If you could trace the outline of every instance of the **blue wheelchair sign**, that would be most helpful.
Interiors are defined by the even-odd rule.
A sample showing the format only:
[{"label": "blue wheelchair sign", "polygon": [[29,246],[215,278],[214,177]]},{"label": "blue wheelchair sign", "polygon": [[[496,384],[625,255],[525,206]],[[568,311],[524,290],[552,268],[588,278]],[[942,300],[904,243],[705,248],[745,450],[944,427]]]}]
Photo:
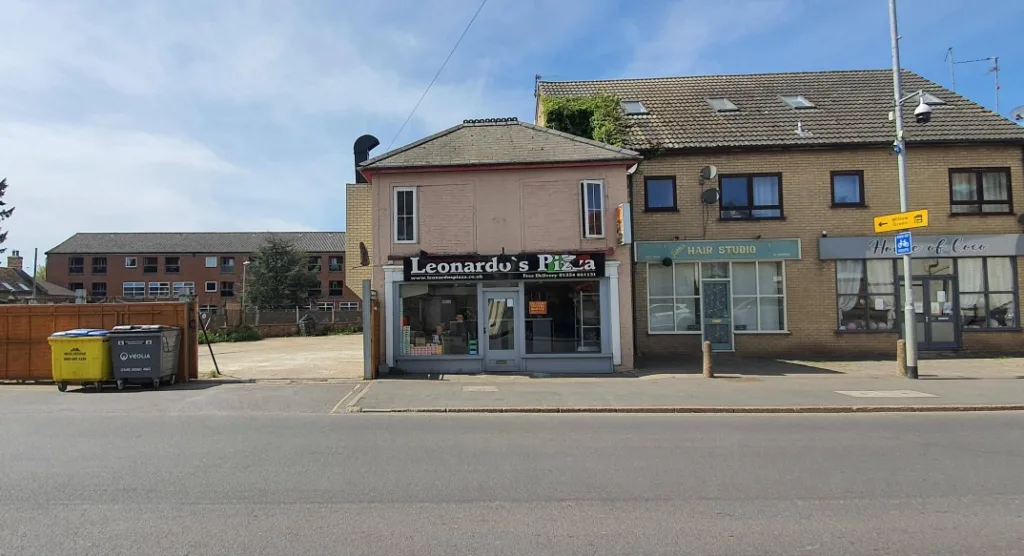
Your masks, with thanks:
[{"label": "blue wheelchair sign", "polygon": [[912,254],[913,247],[911,233],[909,232],[902,232],[895,235],[895,247],[897,255],[907,255]]}]

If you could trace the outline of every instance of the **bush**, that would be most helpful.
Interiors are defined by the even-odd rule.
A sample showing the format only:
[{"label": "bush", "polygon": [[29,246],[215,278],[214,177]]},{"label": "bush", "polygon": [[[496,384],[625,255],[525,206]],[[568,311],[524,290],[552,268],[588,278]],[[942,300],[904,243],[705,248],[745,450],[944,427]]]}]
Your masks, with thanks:
[{"label": "bush", "polygon": [[258,330],[252,327],[241,327],[236,329],[221,331],[206,332],[205,334],[199,334],[199,344],[208,344],[230,342],[230,343],[256,341],[262,340],[262,337]]},{"label": "bush", "polygon": [[362,333],[362,324],[328,324],[318,331],[318,335],[326,336],[345,335],[353,335]]}]

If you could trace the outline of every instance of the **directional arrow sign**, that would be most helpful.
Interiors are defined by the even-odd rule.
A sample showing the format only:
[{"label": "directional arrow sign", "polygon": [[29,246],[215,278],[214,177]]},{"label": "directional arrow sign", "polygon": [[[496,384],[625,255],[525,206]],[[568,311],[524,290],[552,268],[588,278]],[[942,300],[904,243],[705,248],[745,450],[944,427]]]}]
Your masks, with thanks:
[{"label": "directional arrow sign", "polygon": [[923,227],[928,226],[928,209],[874,217],[874,231],[877,233],[887,233],[895,231]]}]

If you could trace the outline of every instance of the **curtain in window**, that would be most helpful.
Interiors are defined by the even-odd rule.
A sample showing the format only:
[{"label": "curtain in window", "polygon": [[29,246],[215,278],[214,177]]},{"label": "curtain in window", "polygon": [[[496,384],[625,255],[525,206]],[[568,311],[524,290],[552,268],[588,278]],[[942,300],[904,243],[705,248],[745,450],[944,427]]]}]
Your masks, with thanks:
[{"label": "curtain in window", "polygon": [[983,196],[986,201],[1001,200],[1008,200],[1007,174],[1002,172],[987,172],[982,175]]},{"label": "curtain in window", "polygon": [[951,175],[953,200],[958,201],[966,201],[977,200],[976,174],[972,173],[955,173]]},{"label": "curtain in window", "polygon": [[[754,196],[753,203],[756,206],[780,206],[780,202],[778,178],[773,176],[753,177],[753,192]],[[769,210],[753,210],[753,217],[771,217],[780,215],[779,209],[771,209]]]},{"label": "curtain in window", "polygon": [[985,304],[984,302],[985,278],[983,270],[983,258],[962,258],[958,260],[958,272],[959,288],[961,292],[960,299],[960,307],[962,312],[983,318]]},{"label": "curtain in window", "polygon": [[1013,291],[1013,274],[1011,258],[987,258],[988,274],[988,290],[998,292],[1009,292]]},{"label": "curtain in window", "polygon": [[840,310],[845,312],[851,310],[856,304],[857,300],[857,296],[860,292],[861,283],[863,276],[863,261],[859,260],[839,260],[837,263],[837,290]]}]

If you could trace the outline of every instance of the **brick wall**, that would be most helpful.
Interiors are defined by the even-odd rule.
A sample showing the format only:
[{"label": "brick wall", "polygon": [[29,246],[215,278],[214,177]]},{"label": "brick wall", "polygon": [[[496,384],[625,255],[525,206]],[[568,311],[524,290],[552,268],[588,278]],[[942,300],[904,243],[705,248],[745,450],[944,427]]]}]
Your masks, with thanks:
[{"label": "brick wall", "polygon": [[361,242],[366,246],[372,262],[373,260],[372,224],[372,189],[370,184],[348,184],[346,196],[346,245],[350,258],[346,266],[347,273],[352,289],[358,297],[362,297],[362,281],[372,279],[372,266],[361,267],[359,246]]},{"label": "brick wall", "polygon": [[[886,148],[863,149],[717,153],[677,155],[672,153],[643,161],[634,177],[634,240],[798,238],[802,241],[802,260],[786,262],[788,334],[736,334],[737,353],[782,355],[862,353],[892,354],[898,334],[844,334],[837,332],[835,261],[818,261],[818,239],[824,231],[831,237],[873,235],[872,217],[900,211],[896,157]],[[1020,146],[911,147],[907,150],[911,209],[930,209],[930,227],[915,232],[925,234],[1014,234],[1023,231],[1015,216],[1024,211],[1024,172],[1021,165],[1024,152]],[[700,168],[714,164],[720,174],[781,173],[784,221],[719,221],[717,205],[709,207],[706,216],[700,201],[701,190],[717,185],[716,180],[701,186],[698,182]],[[1015,215],[950,215],[949,169],[967,167],[1010,167]],[[648,335],[647,330],[647,268],[641,263],[636,274],[636,325],[639,354],[696,353],[699,349],[700,335]],[[857,208],[831,208],[830,171],[863,170],[866,206]],[[676,176],[678,212],[644,212],[644,176]],[[966,351],[1024,351],[1024,335],[1020,332],[963,332]],[[1017,260],[1018,284],[1024,283],[1024,258]]]}]

